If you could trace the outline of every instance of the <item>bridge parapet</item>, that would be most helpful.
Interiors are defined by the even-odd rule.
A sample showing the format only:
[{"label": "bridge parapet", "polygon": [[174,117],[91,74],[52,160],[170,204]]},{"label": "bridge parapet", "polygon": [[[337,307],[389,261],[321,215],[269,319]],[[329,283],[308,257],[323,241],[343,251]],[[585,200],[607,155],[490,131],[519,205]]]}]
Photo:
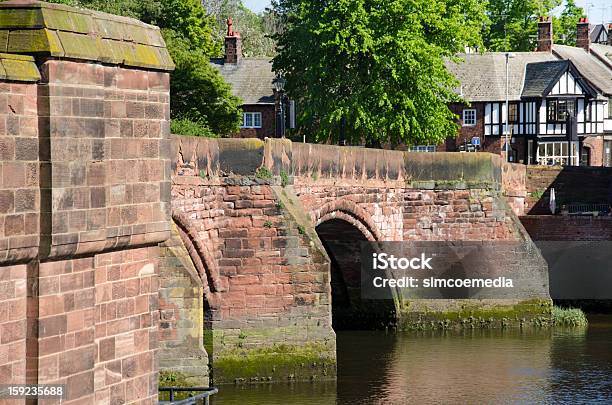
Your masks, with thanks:
[{"label": "bridge parapet", "polygon": [[[182,161],[192,163],[198,175],[211,179],[236,175],[241,176],[256,175],[259,169],[265,169],[273,176],[287,175],[299,181],[336,182],[362,184],[384,184],[406,187],[437,189],[500,188],[502,183],[502,162],[499,156],[487,153],[423,153],[328,145],[299,143],[281,139],[210,139],[182,137],[173,137],[174,156],[181,155]],[[176,158],[172,168],[176,170]]]}]

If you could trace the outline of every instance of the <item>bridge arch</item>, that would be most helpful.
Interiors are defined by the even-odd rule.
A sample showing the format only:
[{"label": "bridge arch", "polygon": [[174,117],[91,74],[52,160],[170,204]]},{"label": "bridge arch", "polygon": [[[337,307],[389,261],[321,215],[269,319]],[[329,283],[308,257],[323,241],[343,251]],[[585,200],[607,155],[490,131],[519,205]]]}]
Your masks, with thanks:
[{"label": "bridge arch", "polygon": [[382,241],[383,239],[382,235],[375,224],[372,220],[370,214],[365,210],[352,201],[347,199],[342,199],[327,203],[320,207],[310,212],[310,216],[316,227],[327,221],[334,219],[339,219],[349,223],[359,230],[369,242]]},{"label": "bridge arch", "polygon": [[198,273],[202,282],[205,297],[212,306],[214,299],[214,293],[223,291],[222,285],[219,278],[219,272],[214,259],[208,248],[199,237],[195,234],[194,229],[198,229],[182,214],[178,213],[173,213],[172,218],[177,227],[182,241]]},{"label": "bridge arch", "polygon": [[330,273],[332,316],[332,325],[334,330],[357,329],[379,329],[396,324],[398,311],[397,300],[371,300],[362,298],[361,289],[361,242],[381,242],[381,236],[365,211],[352,202],[339,201],[324,206],[312,214],[316,232],[330,259]]}]

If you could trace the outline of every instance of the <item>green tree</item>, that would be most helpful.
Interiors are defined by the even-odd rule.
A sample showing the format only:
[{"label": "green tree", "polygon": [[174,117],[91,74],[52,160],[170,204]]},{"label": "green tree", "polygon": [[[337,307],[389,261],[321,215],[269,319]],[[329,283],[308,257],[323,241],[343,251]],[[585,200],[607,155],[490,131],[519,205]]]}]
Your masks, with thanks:
[{"label": "green tree", "polygon": [[438,143],[457,132],[456,116],[449,110],[448,103],[461,101],[454,89],[459,84],[445,67],[444,60],[463,50],[465,46],[481,46],[480,30],[485,17],[483,5],[477,0],[339,0],[331,2],[323,0],[280,0],[276,6],[277,11],[283,18],[284,30],[276,36],[278,53],[274,59],[274,69],[283,72],[287,80],[287,90],[300,104],[299,126],[320,141],[339,139],[341,131],[346,140],[357,142],[365,139],[370,145],[385,142],[400,143]]},{"label": "green tree", "polygon": [[176,69],[171,74],[171,118],[177,120],[177,125],[172,125],[172,129],[189,128],[189,134],[193,133],[195,128],[200,128],[203,134],[227,135],[238,130],[240,119],[240,100],[232,95],[230,87],[223,79],[219,72],[209,64],[209,57],[217,52],[217,46],[212,37],[214,20],[207,15],[199,0],[51,0],[51,2],[69,4],[120,15],[136,18],[144,22],[159,26],[170,53],[176,65]]},{"label": "green tree", "polygon": [[491,51],[531,51],[535,49],[537,38],[537,22],[539,16],[547,16],[551,14],[552,10],[561,4],[561,0],[489,0],[487,7],[487,13],[490,23],[483,33],[484,44],[487,49]]},{"label": "green tree", "polygon": [[574,0],[566,0],[564,8],[560,16],[558,17],[553,17],[553,28],[554,42],[557,43],[571,46],[575,46],[576,42],[576,27],[579,19],[586,16],[583,8],[577,6]]}]

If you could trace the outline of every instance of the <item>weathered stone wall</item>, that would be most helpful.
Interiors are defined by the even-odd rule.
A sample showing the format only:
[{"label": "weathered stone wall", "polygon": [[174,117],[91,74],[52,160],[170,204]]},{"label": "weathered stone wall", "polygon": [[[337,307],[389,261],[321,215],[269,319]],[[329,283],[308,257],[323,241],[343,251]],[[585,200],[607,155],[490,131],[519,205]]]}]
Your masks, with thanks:
[{"label": "weathered stone wall", "polygon": [[526,181],[528,194],[527,201],[527,215],[550,215],[549,201],[551,188],[555,188],[555,194],[558,208],[567,203],[587,203],[612,204],[612,168],[598,167],[577,167],[539,166],[527,166]]},{"label": "weathered stone wall", "polygon": [[168,70],[173,67],[158,29],[132,20],[70,7],[30,1],[0,3],[0,53],[0,69],[0,154],[2,177],[0,191],[0,381],[13,383],[66,384],[68,392],[62,403],[153,403],[157,401],[158,360],[158,244],[170,236],[170,195],[168,147],[169,85]]},{"label": "weathered stone wall", "polygon": [[[341,220],[353,226],[367,240],[487,240],[531,242],[503,195],[500,158],[489,154],[428,154],[292,143],[285,140],[213,140],[175,136],[173,149],[172,208],[174,220],[184,232],[183,240],[204,286],[205,313],[205,344],[212,363],[214,384],[237,381],[276,381],[291,378],[324,378],[333,375],[335,338],[331,326],[330,261],[315,228],[330,221]],[[479,306],[479,314],[493,314],[505,305],[515,315],[539,316],[550,310],[547,299],[527,304],[514,300]],[[540,283],[537,298],[546,297],[546,264],[536,260],[530,268]],[[419,313],[420,317],[438,316],[435,309]],[[462,306],[461,301],[439,310],[443,311]]]},{"label": "weathered stone wall", "polygon": [[589,217],[575,216],[529,215],[521,217],[521,221],[533,240],[537,242],[540,241],[612,241],[612,217]]}]

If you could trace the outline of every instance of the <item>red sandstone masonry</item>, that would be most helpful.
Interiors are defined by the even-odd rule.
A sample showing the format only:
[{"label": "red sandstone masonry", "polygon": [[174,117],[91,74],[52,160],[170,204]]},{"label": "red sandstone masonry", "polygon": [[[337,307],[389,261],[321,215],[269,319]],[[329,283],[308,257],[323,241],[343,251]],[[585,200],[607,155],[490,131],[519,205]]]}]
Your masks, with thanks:
[{"label": "red sandstone masonry", "polygon": [[[158,30],[130,20],[105,15],[102,24],[127,25],[118,31],[131,33],[128,43],[116,44],[127,39],[112,31],[98,32],[95,17],[89,11],[37,2],[1,3],[0,13],[11,13],[0,30],[4,38],[13,37],[11,22],[54,39],[61,30],[64,38],[79,38],[82,55],[64,54],[66,41],[60,47],[36,48],[36,59],[1,54],[2,62],[0,96],[0,383],[66,383],[69,393],[63,404],[148,404],[157,402],[158,366],[158,247],[169,235],[170,204],[169,161],[169,60]],[[110,43],[135,52],[129,60],[115,61],[100,53]],[[18,53],[29,54],[33,44],[21,41],[8,45]],[[149,52],[148,70],[134,47]],[[10,75],[5,60],[25,65]],[[150,65],[156,54],[160,65]],[[39,403],[59,403],[54,400],[40,400]],[[88,46],[97,39],[95,50]],[[61,13],[63,18],[48,19]],[[26,26],[35,19],[37,26]]]}]

